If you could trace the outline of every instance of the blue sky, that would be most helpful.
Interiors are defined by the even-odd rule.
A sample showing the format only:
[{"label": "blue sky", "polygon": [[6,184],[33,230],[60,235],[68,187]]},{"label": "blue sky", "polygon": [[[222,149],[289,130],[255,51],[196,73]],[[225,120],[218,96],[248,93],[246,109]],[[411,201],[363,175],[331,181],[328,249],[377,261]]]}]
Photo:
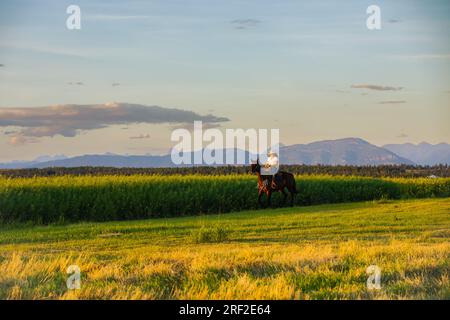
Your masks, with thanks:
[{"label": "blue sky", "polygon": [[[428,141],[432,143],[450,142],[450,40],[450,1],[219,1],[215,0],[191,1],[15,1],[0,2],[0,78],[0,126],[2,122],[1,111],[12,108],[31,108],[55,105],[93,105],[117,102],[190,110],[200,115],[210,114],[231,120],[222,124],[222,128],[279,128],[282,142],[289,144],[347,137],[360,137],[376,144]],[[39,155],[63,153],[68,155],[109,152],[139,154],[166,152],[171,146],[170,138],[171,124],[142,123],[116,124],[78,130],[78,134],[71,136],[24,133],[24,129],[7,126],[0,127],[0,162],[15,159],[30,159]],[[371,31],[366,28],[366,9],[371,3],[381,7],[382,30]],[[72,3],[81,7],[81,30],[68,30],[65,25],[67,8]],[[402,88],[397,90],[382,90],[387,87]],[[146,139],[129,139],[138,136]]]}]

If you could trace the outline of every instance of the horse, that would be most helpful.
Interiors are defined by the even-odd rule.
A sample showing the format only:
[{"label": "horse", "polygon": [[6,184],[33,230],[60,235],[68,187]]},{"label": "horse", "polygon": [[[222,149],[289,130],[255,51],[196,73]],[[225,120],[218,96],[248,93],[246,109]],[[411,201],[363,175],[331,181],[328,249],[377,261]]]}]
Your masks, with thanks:
[{"label": "horse", "polygon": [[287,197],[288,195],[285,190],[286,189],[288,190],[291,196],[290,206],[293,206],[294,202],[294,195],[298,193],[296,189],[296,185],[294,175],[290,173],[282,171],[278,171],[279,178],[277,183],[273,183],[271,175],[261,175],[261,166],[258,159],[256,163],[251,164],[251,172],[256,174],[258,178],[258,202],[261,207],[263,207],[263,204],[261,200],[263,194],[265,193],[267,198],[267,206],[271,206],[271,198],[272,192],[281,192],[284,197],[284,203],[286,203]]}]

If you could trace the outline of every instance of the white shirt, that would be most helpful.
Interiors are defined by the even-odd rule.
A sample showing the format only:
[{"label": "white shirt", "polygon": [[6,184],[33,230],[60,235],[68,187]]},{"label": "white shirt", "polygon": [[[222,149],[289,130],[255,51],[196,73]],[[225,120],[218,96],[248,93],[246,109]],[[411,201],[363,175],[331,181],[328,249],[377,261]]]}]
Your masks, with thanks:
[{"label": "white shirt", "polygon": [[279,160],[277,156],[272,155],[272,156],[269,157],[266,163],[268,165],[273,166],[271,167],[275,166],[278,166]]}]

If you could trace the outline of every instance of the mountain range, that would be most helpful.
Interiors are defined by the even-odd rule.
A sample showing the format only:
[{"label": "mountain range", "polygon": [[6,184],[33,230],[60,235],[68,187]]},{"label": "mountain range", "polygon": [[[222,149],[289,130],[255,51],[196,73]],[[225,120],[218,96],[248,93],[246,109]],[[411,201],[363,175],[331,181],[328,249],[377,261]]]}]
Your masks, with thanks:
[{"label": "mountain range", "polygon": [[450,164],[450,145],[446,143],[442,143],[434,145],[424,142],[415,145],[410,143],[400,144],[391,144],[385,145],[382,147],[402,157],[409,159],[417,164],[422,165],[446,164]]},{"label": "mountain range", "polygon": [[[433,145],[426,143],[416,145],[408,143],[404,144],[391,144],[380,147],[359,138],[343,138],[345,139],[319,141],[306,144],[280,145],[280,160],[282,164],[302,164],[313,165],[317,164],[330,165],[397,165],[401,164],[418,165],[450,164],[450,145],[445,143]],[[30,168],[63,167],[98,166],[113,167],[174,167],[170,155],[120,155],[108,153],[100,155],[85,155],[67,158],[63,155],[58,155],[51,157],[43,156],[31,161],[15,161],[7,163],[0,163],[0,168],[5,169]],[[249,163],[254,156],[245,151],[246,163]]]},{"label": "mountain range", "polygon": [[319,141],[307,144],[297,144],[280,148],[282,162],[286,164],[302,164],[313,165],[317,164],[332,165],[368,165],[397,164],[406,164],[415,165],[411,160],[401,157],[390,151],[372,144],[362,139],[356,138],[348,138],[344,139]]}]

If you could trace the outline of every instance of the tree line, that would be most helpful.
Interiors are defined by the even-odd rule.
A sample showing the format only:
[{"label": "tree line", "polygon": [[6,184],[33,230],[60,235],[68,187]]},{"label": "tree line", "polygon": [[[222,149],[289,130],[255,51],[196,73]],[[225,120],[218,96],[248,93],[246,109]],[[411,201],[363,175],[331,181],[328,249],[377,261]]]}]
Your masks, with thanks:
[{"label": "tree line", "polygon": [[[246,174],[250,173],[249,166],[203,166],[183,167],[161,168],[127,168],[105,167],[91,167],[77,167],[69,168],[63,167],[41,168],[17,169],[0,169],[0,176],[15,178],[20,177],[49,176],[59,176],[72,175],[76,176],[91,175],[190,175],[217,175]],[[441,177],[450,177],[450,165],[423,166],[401,165],[360,166],[340,165],[333,166],[329,165],[282,165],[280,170],[300,175],[313,175],[354,176],[377,177],[428,177],[432,176]]]}]

